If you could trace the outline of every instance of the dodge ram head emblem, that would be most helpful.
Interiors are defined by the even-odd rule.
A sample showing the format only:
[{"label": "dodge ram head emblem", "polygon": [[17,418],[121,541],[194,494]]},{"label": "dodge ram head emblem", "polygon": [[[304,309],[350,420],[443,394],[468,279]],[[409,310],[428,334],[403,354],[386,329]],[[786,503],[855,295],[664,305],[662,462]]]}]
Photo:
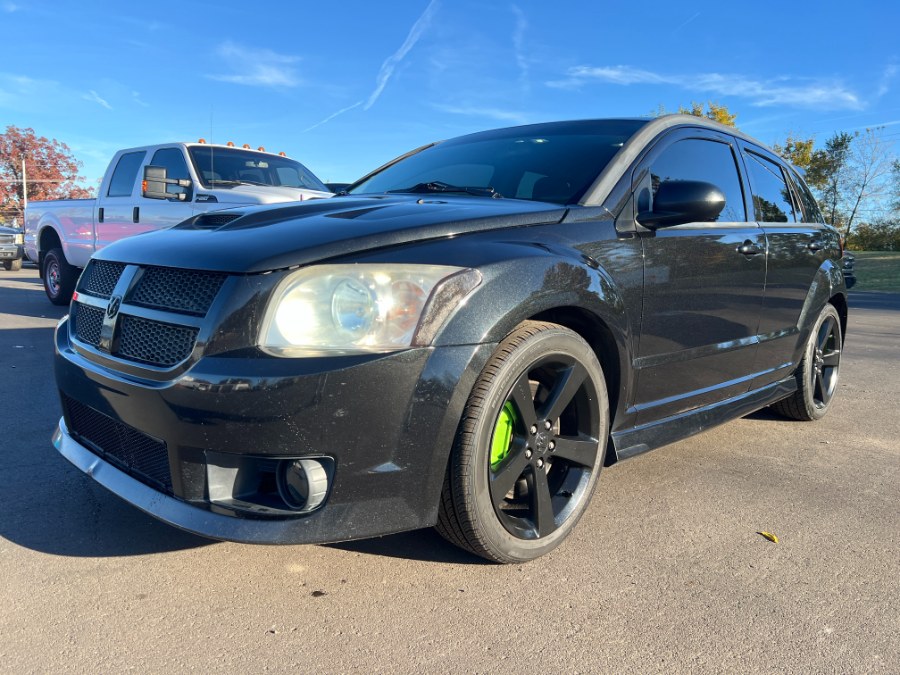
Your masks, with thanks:
[{"label": "dodge ram head emblem", "polygon": [[122,299],[121,295],[116,295],[111,298],[109,302],[106,310],[106,314],[109,319],[113,319],[119,311],[121,305]]}]

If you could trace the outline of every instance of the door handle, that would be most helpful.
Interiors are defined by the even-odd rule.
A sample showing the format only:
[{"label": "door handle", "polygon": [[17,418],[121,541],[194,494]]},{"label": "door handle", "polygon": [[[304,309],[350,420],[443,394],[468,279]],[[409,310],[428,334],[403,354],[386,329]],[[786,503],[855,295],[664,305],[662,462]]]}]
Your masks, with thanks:
[{"label": "door handle", "polygon": [[740,253],[747,256],[757,255],[763,252],[762,249],[750,240],[747,240],[735,250]]},{"label": "door handle", "polygon": [[809,242],[808,249],[813,252],[817,252],[823,250],[825,247],[825,243],[821,240],[816,239]]},{"label": "door handle", "polygon": [[103,221],[104,223],[104,215],[105,215],[104,211],[104,207],[99,207],[98,210],[98,222],[102,223]]},{"label": "door handle", "polygon": [[133,223],[140,223],[139,212],[140,207],[135,206],[134,208],[133,206]]}]

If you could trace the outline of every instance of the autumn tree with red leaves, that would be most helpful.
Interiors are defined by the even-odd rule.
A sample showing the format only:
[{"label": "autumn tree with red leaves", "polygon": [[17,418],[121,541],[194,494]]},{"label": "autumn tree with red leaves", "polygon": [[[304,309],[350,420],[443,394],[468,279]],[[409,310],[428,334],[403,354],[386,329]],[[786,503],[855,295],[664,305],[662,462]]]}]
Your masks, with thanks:
[{"label": "autumn tree with red leaves", "polygon": [[17,219],[20,225],[24,223],[22,184],[23,158],[25,163],[27,194],[28,201],[92,197],[93,190],[81,187],[78,183],[84,180],[78,173],[82,165],[72,154],[67,145],[56,140],[37,136],[32,128],[23,129],[10,125],[0,137],[0,221]]}]

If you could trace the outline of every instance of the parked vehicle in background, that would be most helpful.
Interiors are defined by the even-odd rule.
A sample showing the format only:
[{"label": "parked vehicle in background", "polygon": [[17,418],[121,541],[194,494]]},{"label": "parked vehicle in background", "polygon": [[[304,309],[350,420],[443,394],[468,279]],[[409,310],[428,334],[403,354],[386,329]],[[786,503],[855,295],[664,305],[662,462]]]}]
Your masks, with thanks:
[{"label": "parked vehicle in background", "polygon": [[21,229],[3,226],[0,226],[0,259],[5,270],[15,271],[21,269],[24,252],[23,241],[23,233]]},{"label": "parked vehicle in background", "polygon": [[855,276],[855,257],[850,252],[845,251],[842,257],[842,269],[845,280],[846,286],[849,289],[855,285],[857,280]]},{"label": "parked vehicle in background", "polygon": [[64,200],[29,203],[25,216],[25,254],[38,265],[47,295],[53,304],[63,305],[69,302],[79,274],[92,254],[114,241],[153,230],[170,227],[196,214],[239,206],[299,201],[333,196],[323,183],[301,163],[282,155],[228,145],[197,143],[173,143],[125,149],[116,153],[106,171],[96,199]]},{"label": "parked vehicle in background", "polygon": [[[518,563],[546,554],[565,539],[586,509],[602,468],[768,406],[796,420],[814,420],[826,415],[836,390],[848,310],[838,232],[824,223],[812,195],[794,169],[751,137],[705,119],[676,115],[652,119],[587,120],[533,125],[478,133],[435,144],[387,164],[327,202],[231,209],[226,223],[210,214],[100,250],[83,274],[68,317],[57,326],[55,370],[63,411],[53,444],[73,464],[128,502],[171,524],[212,538],[258,543],[313,543],[361,538],[435,525],[448,540],[492,561]],[[639,515],[643,504],[617,504]]]}]

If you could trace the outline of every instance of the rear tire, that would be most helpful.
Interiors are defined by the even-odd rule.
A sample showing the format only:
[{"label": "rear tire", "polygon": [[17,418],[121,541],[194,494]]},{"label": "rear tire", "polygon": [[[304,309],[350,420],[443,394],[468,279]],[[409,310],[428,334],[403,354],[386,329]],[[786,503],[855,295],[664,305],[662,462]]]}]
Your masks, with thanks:
[{"label": "rear tire", "polygon": [[489,560],[501,563],[521,563],[538,557],[558,546],[570,533],[586,509],[603,465],[609,428],[608,400],[602,369],[591,347],[578,334],[553,323],[526,321],[502,341],[480,375],[468,399],[450,459],[439,511],[438,532],[451,542]]},{"label": "rear tire", "polygon": [[837,386],[841,354],[843,344],[840,318],[835,306],[826,304],[813,326],[801,361],[795,374],[798,388],[791,396],[775,403],[771,406],[776,412],[788,418],[803,421],[810,421],[820,419],[827,413]]},{"label": "rear tire", "polygon": [[44,288],[48,298],[53,304],[63,306],[70,302],[78,278],[79,270],[68,263],[63,252],[60,248],[53,248],[45,254],[43,264],[41,269]]}]

